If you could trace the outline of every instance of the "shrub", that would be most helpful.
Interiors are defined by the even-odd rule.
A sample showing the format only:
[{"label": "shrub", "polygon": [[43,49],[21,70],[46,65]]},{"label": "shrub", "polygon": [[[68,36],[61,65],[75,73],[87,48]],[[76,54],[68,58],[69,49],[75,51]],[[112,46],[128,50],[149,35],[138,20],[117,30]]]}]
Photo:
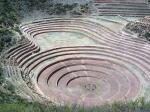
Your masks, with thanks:
[{"label": "shrub", "polygon": [[146,39],[150,41],[150,32],[146,32],[144,36],[146,37]]}]

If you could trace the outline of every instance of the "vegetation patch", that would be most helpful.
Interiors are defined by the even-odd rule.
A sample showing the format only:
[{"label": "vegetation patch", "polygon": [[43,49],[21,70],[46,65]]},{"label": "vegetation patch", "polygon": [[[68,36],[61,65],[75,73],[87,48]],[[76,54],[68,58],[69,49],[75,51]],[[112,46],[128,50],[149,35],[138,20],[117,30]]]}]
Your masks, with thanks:
[{"label": "vegetation patch", "polygon": [[130,22],[126,25],[126,29],[127,29],[134,33],[138,34],[139,37],[147,39],[149,42],[150,40],[150,17],[147,17],[143,18],[136,22]]},{"label": "vegetation patch", "polygon": [[6,28],[0,28],[0,52],[2,52],[2,50],[6,49],[14,45],[15,43],[16,45],[16,38],[12,38],[16,35],[13,33],[14,32]]},{"label": "vegetation patch", "polygon": [[0,104],[0,112],[149,112],[150,110],[150,103],[147,102],[147,104],[143,98],[142,98],[135,101],[127,102],[117,102],[110,105],[111,104],[105,104],[101,106],[92,108],[87,108],[76,106],[77,105],[72,106],[66,105],[68,106],[59,106],[49,105],[45,105],[35,102],[28,102],[24,100],[14,103],[6,103]]}]

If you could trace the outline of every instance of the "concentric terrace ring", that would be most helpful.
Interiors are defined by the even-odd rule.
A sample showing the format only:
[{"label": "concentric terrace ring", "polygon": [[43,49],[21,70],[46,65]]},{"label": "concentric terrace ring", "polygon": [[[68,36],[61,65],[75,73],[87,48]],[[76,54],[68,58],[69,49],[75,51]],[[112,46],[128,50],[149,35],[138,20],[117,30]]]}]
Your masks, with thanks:
[{"label": "concentric terrace ring", "polygon": [[[119,101],[125,99],[136,99],[137,97],[144,96],[150,91],[148,89],[150,81],[150,60],[150,55],[149,51],[150,49],[150,45],[141,39],[136,39],[129,35],[124,35],[118,34],[114,32],[100,24],[85,18],[76,18],[66,19],[57,18],[53,19],[47,19],[27,24],[21,25],[20,28],[25,36],[29,41],[13,49],[15,50],[9,52],[8,57],[15,57],[18,64],[24,73],[29,74],[33,73],[36,90],[45,97],[50,100],[56,103],[61,104],[76,104],[90,106],[96,106],[104,103],[108,101],[110,102]],[[72,46],[68,46],[52,48],[40,51],[39,53],[40,45],[36,45],[36,39],[41,38],[40,34],[51,33],[54,32],[68,32],[81,34],[97,43],[94,45]]]},{"label": "concentric terrace ring", "polygon": [[[113,101],[120,100],[125,98],[132,99],[136,97],[139,93],[142,86],[141,85],[139,80],[136,76],[137,74],[129,69],[127,66],[116,62],[111,59],[106,59],[96,56],[95,57],[94,53],[92,57],[88,56],[74,57],[68,57],[61,60],[55,62],[50,65],[49,65],[43,69],[42,70],[38,76],[37,82],[39,87],[46,96],[50,97],[54,97],[55,101],[57,99],[69,103],[75,103],[75,102],[80,104],[84,103],[85,104],[90,105],[94,103],[94,105],[98,105],[107,101]],[[90,103],[89,101],[90,98]]]}]

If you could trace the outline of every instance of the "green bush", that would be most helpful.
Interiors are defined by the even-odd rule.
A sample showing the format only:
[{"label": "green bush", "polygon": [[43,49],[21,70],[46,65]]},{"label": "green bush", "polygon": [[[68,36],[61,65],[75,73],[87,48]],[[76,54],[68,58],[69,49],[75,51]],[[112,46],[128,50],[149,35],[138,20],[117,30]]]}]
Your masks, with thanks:
[{"label": "green bush", "polygon": [[83,13],[88,13],[89,8],[88,4],[84,4],[86,5],[80,5],[81,11]]},{"label": "green bush", "polygon": [[15,45],[15,38],[12,38],[14,35],[15,34],[11,31],[5,28],[0,28],[0,52],[5,48],[12,46],[14,43]]},{"label": "green bush", "polygon": [[0,69],[0,85],[3,84],[4,80],[3,78],[1,66]]},{"label": "green bush", "polygon": [[150,41],[150,32],[146,32],[145,34],[145,38]]}]

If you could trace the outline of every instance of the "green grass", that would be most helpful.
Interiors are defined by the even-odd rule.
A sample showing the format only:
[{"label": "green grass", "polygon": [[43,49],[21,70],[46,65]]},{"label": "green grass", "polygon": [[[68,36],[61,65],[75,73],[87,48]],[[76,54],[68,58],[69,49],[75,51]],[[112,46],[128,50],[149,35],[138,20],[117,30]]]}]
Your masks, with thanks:
[{"label": "green grass", "polygon": [[19,102],[15,103],[4,103],[0,104],[0,112],[150,112],[150,102],[145,102],[144,98],[141,98],[135,101],[125,102],[116,102],[110,105],[111,104],[105,104],[101,106],[92,108],[85,109],[85,108],[77,106],[57,106],[57,107],[53,105],[45,105],[35,102],[31,102],[23,101],[23,100]]},{"label": "green grass", "polygon": [[25,110],[25,105],[23,104],[18,104],[20,105],[16,104],[12,103],[13,104],[0,104],[0,112],[14,112],[12,111],[17,112],[24,110]]},{"label": "green grass", "polygon": [[28,103],[30,102],[26,103],[24,102],[20,102],[18,103],[8,103],[0,104],[0,112],[55,112],[53,111],[52,110],[50,106],[46,106],[38,103]]}]

